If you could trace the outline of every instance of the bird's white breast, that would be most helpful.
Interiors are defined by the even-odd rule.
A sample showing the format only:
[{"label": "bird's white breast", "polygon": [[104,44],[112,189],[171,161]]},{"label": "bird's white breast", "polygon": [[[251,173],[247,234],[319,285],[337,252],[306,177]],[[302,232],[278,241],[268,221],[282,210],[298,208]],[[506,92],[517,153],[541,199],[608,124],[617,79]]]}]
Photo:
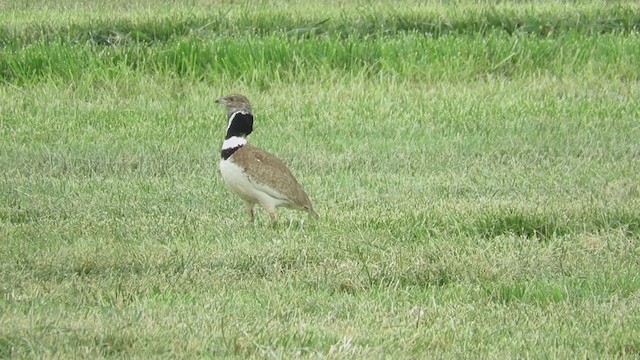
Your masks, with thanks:
[{"label": "bird's white breast", "polygon": [[248,175],[244,172],[242,168],[229,159],[220,161],[220,170],[224,181],[228,188],[229,188],[235,193],[245,199],[250,200],[256,197],[256,192],[255,188],[249,179]]}]

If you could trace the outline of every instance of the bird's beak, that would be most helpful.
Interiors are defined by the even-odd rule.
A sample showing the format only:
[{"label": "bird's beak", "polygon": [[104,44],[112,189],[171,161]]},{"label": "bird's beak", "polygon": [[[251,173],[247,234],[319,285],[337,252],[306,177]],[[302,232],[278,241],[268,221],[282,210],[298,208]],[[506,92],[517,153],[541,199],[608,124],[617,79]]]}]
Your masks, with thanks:
[{"label": "bird's beak", "polygon": [[215,103],[220,104],[224,104],[224,99],[222,98],[218,98],[220,99],[217,99],[216,98]]}]

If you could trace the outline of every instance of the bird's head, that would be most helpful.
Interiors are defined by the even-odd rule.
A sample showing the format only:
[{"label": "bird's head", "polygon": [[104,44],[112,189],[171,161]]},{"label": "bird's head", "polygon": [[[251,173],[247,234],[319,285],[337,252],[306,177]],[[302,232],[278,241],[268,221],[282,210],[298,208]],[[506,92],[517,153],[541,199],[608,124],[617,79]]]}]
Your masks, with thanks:
[{"label": "bird's head", "polygon": [[225,105],[228,113],[229,118],[233,114],[239,111],[247,113],[251,113],[251,105],[247,97],[241,94],[233,94],[220,98],[214,101],[219,104]]},{"label": "bird's head", "polygon": [[247,137],[253,130],[253,116],[251,112],[251,106],[249,100],[243,94],[233,94],[217,99],[215,102],[226,106],[228,117],[228,122],[226,139],[236,136],[241,137]]}]

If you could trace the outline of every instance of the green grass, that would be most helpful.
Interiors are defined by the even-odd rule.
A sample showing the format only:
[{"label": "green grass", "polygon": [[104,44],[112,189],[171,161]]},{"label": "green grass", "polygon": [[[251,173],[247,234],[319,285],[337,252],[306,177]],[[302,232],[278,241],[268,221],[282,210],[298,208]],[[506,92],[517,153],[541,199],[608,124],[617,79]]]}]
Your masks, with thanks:
[{"label": "green grass", "polygon": [[57,44],[42,43],[5,48],[6,57],[0,60],[0,73],[5,81],[22,84],[49,79],[73,81],[89,76],[102,80],[120,76],[125,70],[154,76],[175,76],[218,83],[237,81],[255,83],[263,89],[277,82],[296,82],[302,79],[330,76],[334,72],[361,73],[368,77],[393,75],[403,79],[412,79],[416,81],[465,81],[492,76],[528,76],[543,73],[554,75],[574,74],[596,74],[600,77],[612,77],[638,81],[640,72],[640,39],[637,35],[621,36],[609,34],[586,38],[580,34],[570,33],[554,40],[528,35],[513,35],[498,32],[485,35],[478,34],[445,37],[437,40],[417,34],[408,34],[364,40],[353,35],[343,39],[333,36],[316,39],[294,38],[278,35],[176,39],[157,45],[138,44],[107,47],[97,45]]},{"label": "green grass", "polygon": [[[0,123],[0,358],[186,358],[250,357],[407,358],[637,358],[640,354],[640,85],[640,46],[637,4],[594,1],[580,4],[534,1],[490,5],[467,1],[422,4],[409,2],[396,11],[387,3],[332,6],[272,1],[255,5],[195,1],[184,5],[150,2],[118,3],[110,10],[91,2],[78,6],[63,1],[43,8],[29,2],[0,4]],[[255,226],[249,226],[240,200],[225,190],[216,165],[226,123],[224,112],[212,100],[230,92],[245,92],[253,102],[257,118],[251,142],[282,157],[307,190],[321,218],[317,223],[296,212],[281,209],[279,225],[272,227],[261,208]],[[309,31],[302,28],[330,19]],[[548,30],[533,30],[539,22]]]}]

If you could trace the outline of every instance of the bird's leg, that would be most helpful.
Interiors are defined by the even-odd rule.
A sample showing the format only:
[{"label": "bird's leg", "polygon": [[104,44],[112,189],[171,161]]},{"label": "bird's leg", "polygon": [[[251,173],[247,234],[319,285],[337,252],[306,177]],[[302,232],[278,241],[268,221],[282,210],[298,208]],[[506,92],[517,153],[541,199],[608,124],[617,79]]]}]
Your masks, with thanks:
[{"label": "bird's leg", "polygon": [[260,202],[260,205],[266,210],[269,215],[271,219],[272,225],[277,223],[276,222],[277,218],[277,214],[276,207],[266,202]]},{"label": "bird's leg", "polygon": [[253,203],[248,201],[244,201],[245,206],[249,217],[249,222],[252,223],[254,222],[254,209],[255,203]]},{"label": "bird's leg", "polygon": [[270,211],[269,210],[269,214],[271,218],[272,223],[275,224],[277,221],[277,212],[274,210]]},{"label": "bird's leg", "polygon": [[268,206],[264,208],[268,213],[271,219],[271,221],[272,225],[273,225],[277,223],[277,212],[275,208],[276,207],[268,207]]}]

